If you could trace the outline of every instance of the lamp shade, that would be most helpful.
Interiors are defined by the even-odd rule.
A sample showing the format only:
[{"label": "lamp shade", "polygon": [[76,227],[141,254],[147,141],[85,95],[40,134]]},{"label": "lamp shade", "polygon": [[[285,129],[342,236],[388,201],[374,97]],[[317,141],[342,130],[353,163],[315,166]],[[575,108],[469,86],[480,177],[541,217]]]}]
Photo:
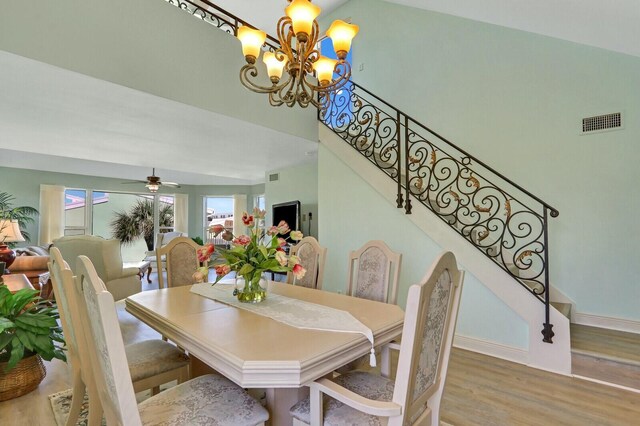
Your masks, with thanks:
[{"label": "lamp shade", "polygon": [[150,183],[145,185],[149,190],[150,192],[155,193],[159,190],[159,185],[154,183]]},{"label": "lamp shade", "polygon": [[263,57],[263,61],[266,65],[269,77],[277,81],[282,77],[283,69],[287,62],[287,58],[285,55],[282,61],[279,60],[273,52],[268,51],[264,53]]},{"label": "lamp shade", "polygon": [[293,30],[297,37],[301,33],[309,35],[312,29],[314,20],[321,14],[321,8],[313,4],[308,0],[293,0],[285,9],[285,13],[292,21]]},{"label": "lamp shade", "polygon": [[344,59],[351,48],[351,44],[352,40],[359,31],[359,26],[347,23],[341,20],[335,20],[325,34],[332,39],[334,50],[340,59]]},{"label": "lamp shade", "polygon": [[0,244],[26,241],[21,233],[18,222],[17,220],[0,219]]},{"label": "lamp shade", "polygon": [[317,74],[318,81],[323,85],[330,83],[332,79],[334,70],[336,65],[337,61],[324,56],[320,56],[320,58],[312,65]]},{"label": "lamp shade", "polygon": [[266,33],[262,31],[251,28],[247,26],[238,27],[237,36],[240,41],[241,41],[243,54],[249,62],[249,58],[253,58],[254,61],[259,56],[262,46],[265,42],[266,38]]}]

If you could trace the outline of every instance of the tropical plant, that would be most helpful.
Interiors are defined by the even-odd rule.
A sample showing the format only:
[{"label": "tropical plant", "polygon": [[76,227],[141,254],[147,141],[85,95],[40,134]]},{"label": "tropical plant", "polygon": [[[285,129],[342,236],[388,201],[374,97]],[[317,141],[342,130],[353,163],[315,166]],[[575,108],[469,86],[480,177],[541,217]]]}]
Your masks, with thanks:
[{"label": "tropical plant", "polygon": [[57,307],[49,301],[40,298],[37,290],[29,289],[23,289],[12,294],[6,285],[2,284],[0,288],[0,361],[8,362],[5,371],[12,370],[21,359],[37,354],[49,362],[54,358],[66,361],[66,356],[63,347],[65,343],[60,326],[57,321],[59,317]]},{"label": "tropical plant", "polygon": [[[130,244],[142,235],[145,240],[148,250],[153,250],[154,238],[153,213],[153,201],[148,199],[137,200],[134,206],[128,211],[115,212],[115,217],[110,223],[113,237],[119,240],[124,244]],[[173,205],[164,202],[160,202],[159,211],[159,227],[169,227],[173,225]]]},{"label": "tropical plant", "polygon": [[16,197],[6,192],[0,192],[0,219],[17,220],[22,234],[27,242],[30,242],[30,235],[26,230],[27,225],[33,224],[35,221],[33,217],[39,214],[38,210],[32,207],[27,206],[13,207],[13,203]]}]

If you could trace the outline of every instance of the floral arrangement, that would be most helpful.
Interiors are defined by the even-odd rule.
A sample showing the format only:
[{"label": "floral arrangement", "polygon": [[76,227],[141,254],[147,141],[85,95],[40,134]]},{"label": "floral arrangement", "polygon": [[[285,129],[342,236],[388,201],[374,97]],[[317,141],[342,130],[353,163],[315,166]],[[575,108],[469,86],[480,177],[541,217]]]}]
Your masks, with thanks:
[{"label": "floral arrangement", "polygon": [[[297,256],[288,256],[283,248],[287,243],[287,239],[298,241],[304,237],[301,231],[290,231],[288,224],[284,221],[263,231],[260,226],[260,222],[264,219],[266,211],[255,208],[252,216],[245,211],[242,216],[243,224],[249,228],[249,235],[242,235],[236,236],[221,225],[214,225],[209,229],[213,234],[231,242],[232,248],[228,250],[219,250],[223,261],[215,265],[216,279],[214,284],[218,282],[231,271],[235,271],[237,276],[244,279],[243,288],[237,289],[240,300],[240,293],[262,292],[264,298],[264,290],[259,286],[262,275],[265,271],[282,272],[293,272],[297,279],[301,279],[306,272]],[[207,257],[207,253],[213,253],[212,249],[203,250],[203,258]],[[289,233],[289,237],[285,239],[277,236]]]}]

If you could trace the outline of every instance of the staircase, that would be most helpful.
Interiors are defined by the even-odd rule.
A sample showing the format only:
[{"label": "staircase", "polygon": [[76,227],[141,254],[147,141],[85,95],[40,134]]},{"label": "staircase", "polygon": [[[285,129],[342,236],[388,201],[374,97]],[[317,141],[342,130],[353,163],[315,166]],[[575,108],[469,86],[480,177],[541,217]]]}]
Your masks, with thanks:
[{"label": "staircase", "polygon": [[[374,187],[382,194],[381,188],[393,187],[394,204],[405,212],[415,223],[424,222],[427,216],[435,218],[448,230],[462,238],[462,244],[433,239],[443,247],[454,250],[466,267],[523,318],[529,322],[530,331],[529,348],[530,365],[565,373],[569,371],[568,350],[568,321],[550,305],[548,237],[548,217],[558,217],[559,211],[433,131],[354,82],[350,82],[333,96],[328,110],[320,112],[318,118],[331,133],[331,138],[320,128],[320,139],[324,142],[332,138],[343,141],[333,145],[334,150],[354,149],[378,171],[367,171],[369,177],[375,172],[387,180]],[[230,34],[235,34],[239,26],[249,24],[206,0],[164,0]],[[418,225],[432,238],[434,225]],[[554,323],[558,332],[563,332],[559,344],[554,342]],[[277,40],[267,37],[268,49],[276,48]],[[532,332],[540,327],[541,334]]]}]

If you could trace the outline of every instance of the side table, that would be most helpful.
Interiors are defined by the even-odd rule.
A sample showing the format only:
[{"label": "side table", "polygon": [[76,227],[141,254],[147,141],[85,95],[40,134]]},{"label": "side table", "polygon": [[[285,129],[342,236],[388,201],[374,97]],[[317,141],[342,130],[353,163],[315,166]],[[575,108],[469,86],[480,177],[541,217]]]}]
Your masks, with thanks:
[{"label": "side table", "polygon": [[138,268],[138,275],[141,282],[146,272],[147,276],[147,282],[150,283],[152,282],[150,276],[151,270],[152,272],[151,262],[143,260],[139,262],[123,262],[123,268]]},{"label": "side table", "polygon": [[10,274],[8,275],[2,275],[2,279],[12,293],[14,293],[22,289],[34,289],[29,280],[24,274]]}]

